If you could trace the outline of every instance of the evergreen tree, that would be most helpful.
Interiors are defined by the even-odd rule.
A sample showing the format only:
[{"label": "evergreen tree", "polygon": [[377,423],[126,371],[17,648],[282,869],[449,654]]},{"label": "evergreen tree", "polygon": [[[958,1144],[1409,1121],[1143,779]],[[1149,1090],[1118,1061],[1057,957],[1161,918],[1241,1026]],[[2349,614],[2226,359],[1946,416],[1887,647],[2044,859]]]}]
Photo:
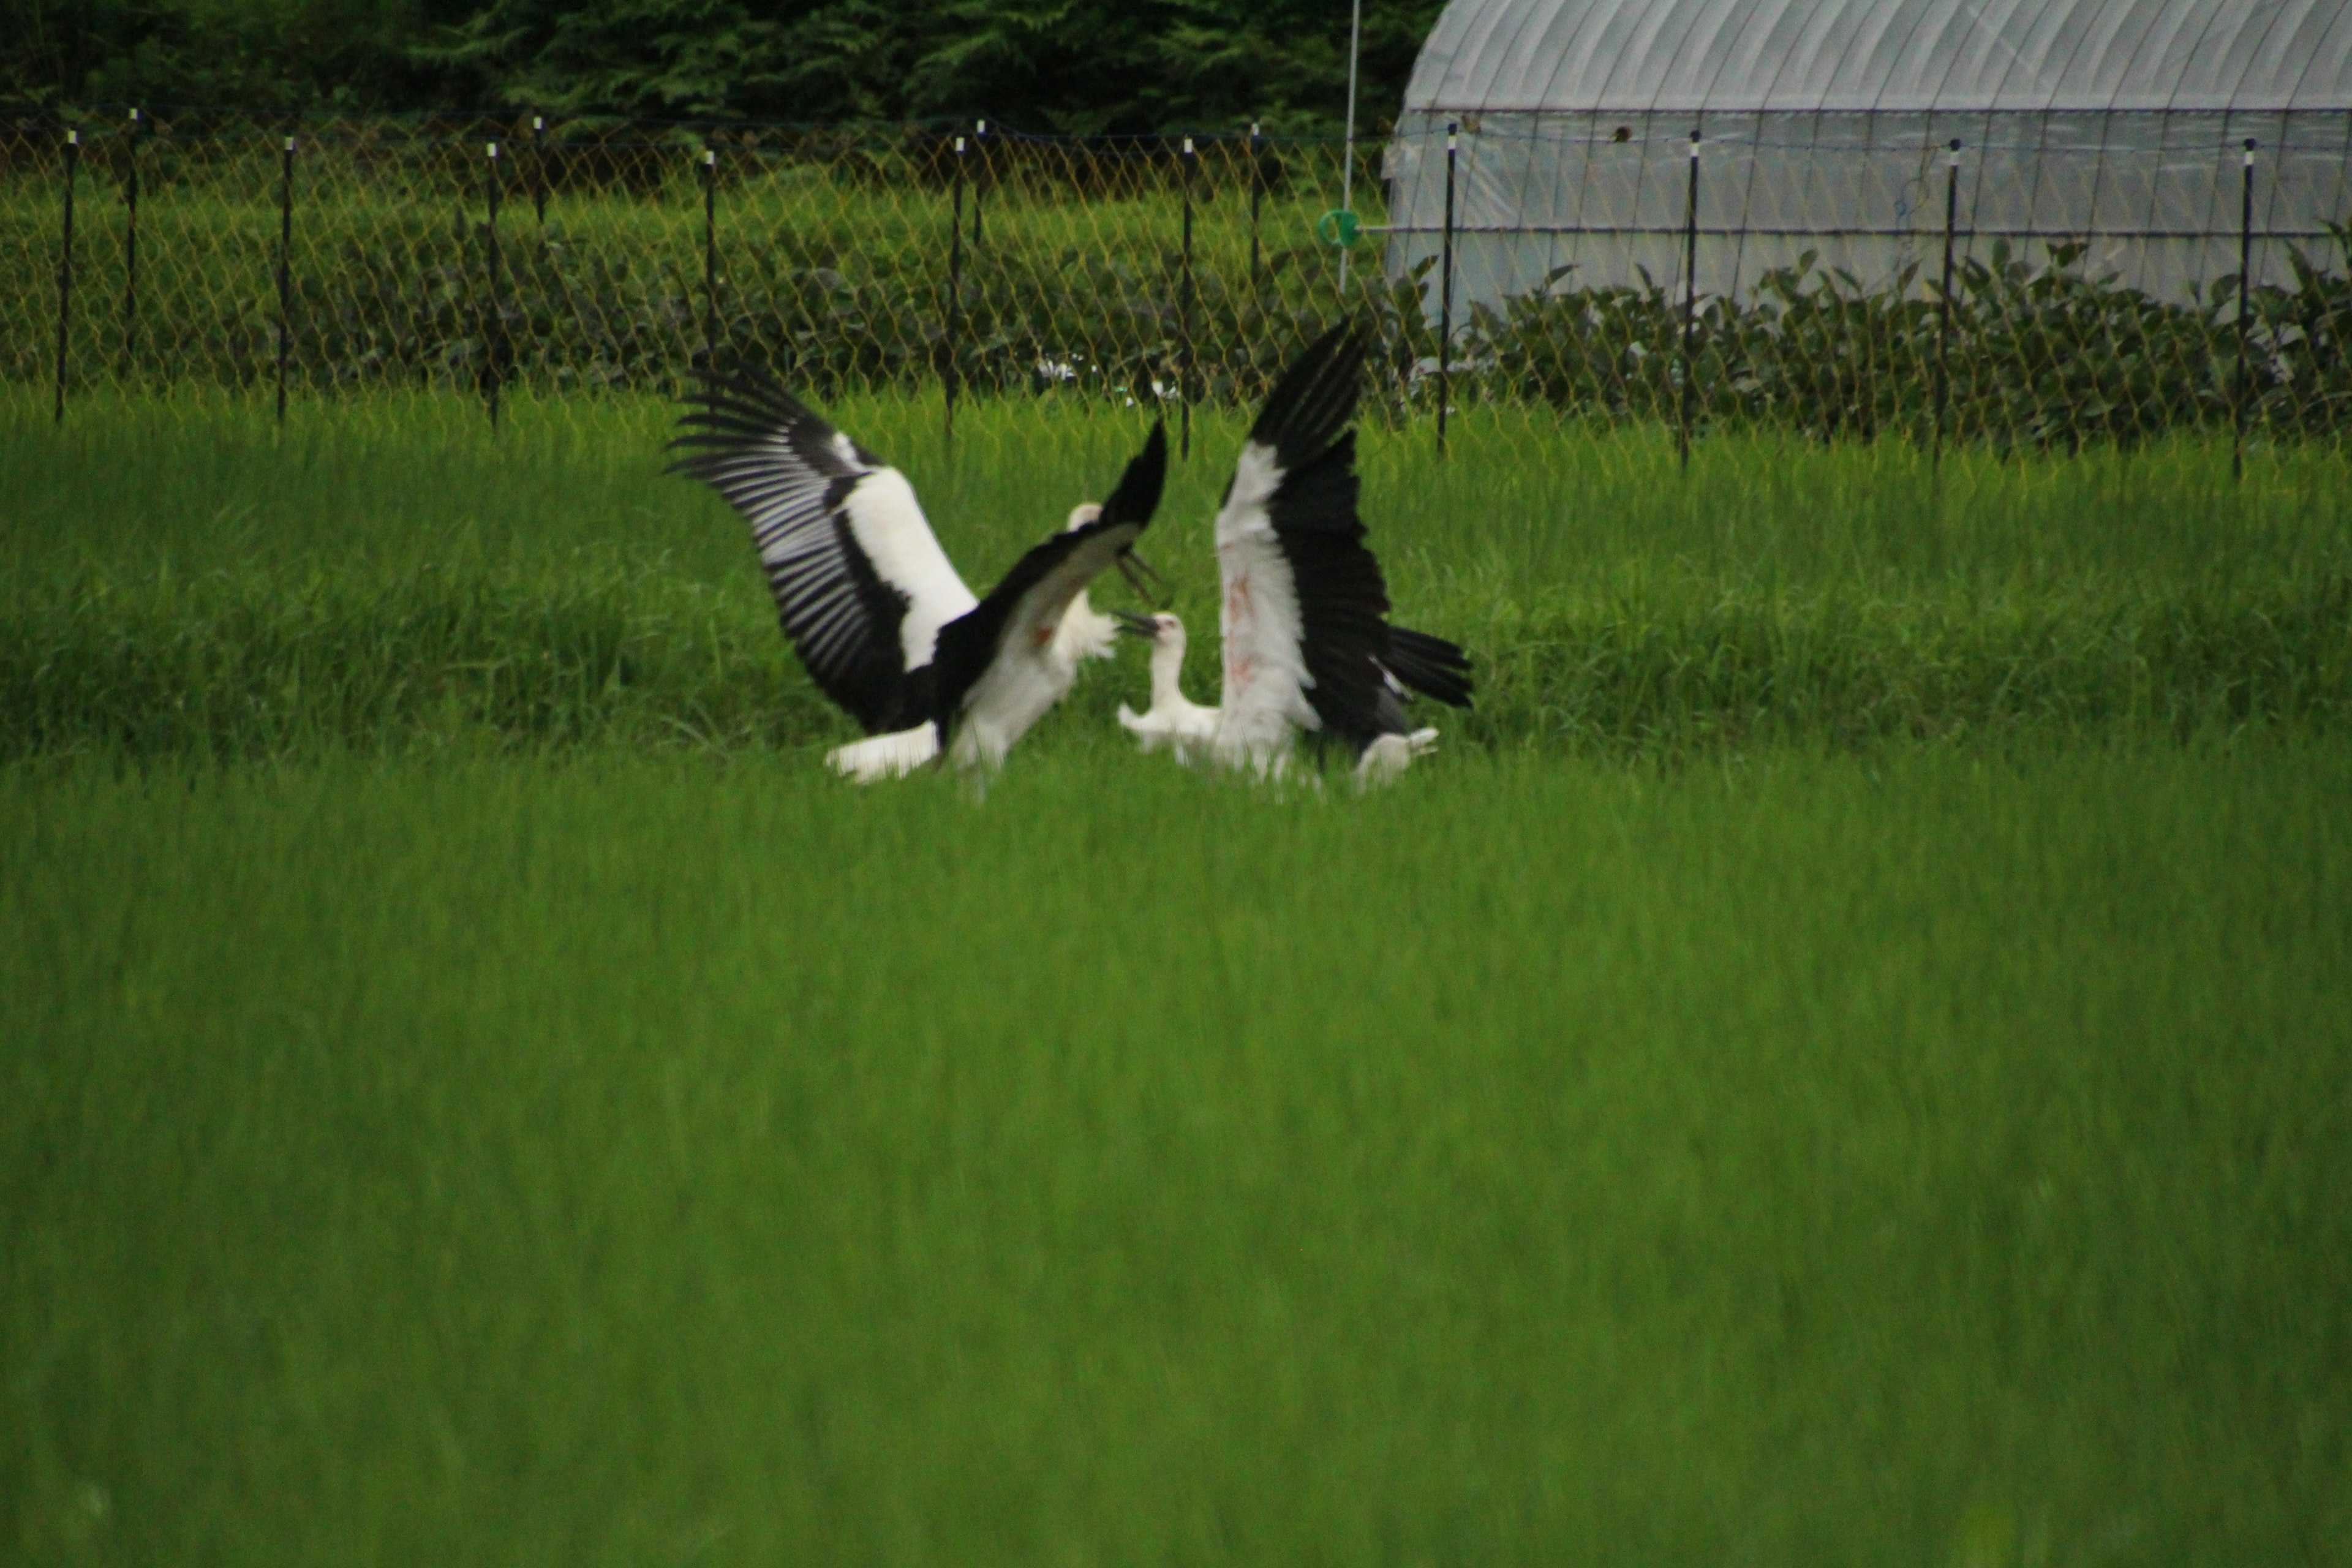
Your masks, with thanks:
[{"label": "evergreen tree", "polygon": [[[1023,130],[1086,133],[1234,129],[1256,118],[1292,134],[1335,132],[1344,112],[1349,11],[1340,0],[0,0],[0,94],[31,105],[202,103],[261,110],[538,108],[566,114],[839,121],[992,118]],[[1367,0],[1363,20],[1361,124],[1376,132],[1392,117],[1417,51],[1443,0]]]}]

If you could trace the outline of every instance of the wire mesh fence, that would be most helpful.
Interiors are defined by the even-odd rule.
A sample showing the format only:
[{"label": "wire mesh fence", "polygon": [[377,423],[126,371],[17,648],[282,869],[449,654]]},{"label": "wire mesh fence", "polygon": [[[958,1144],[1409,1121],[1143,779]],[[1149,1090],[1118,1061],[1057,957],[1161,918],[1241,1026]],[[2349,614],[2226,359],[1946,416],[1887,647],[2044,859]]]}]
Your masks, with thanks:
[{"label": "wire mesh fence", "polygon": [[[1900,254],[1858,270],[1852,224],[1819,224],[1759,188],[1755,148],[1718,148],[1661,123],[1581,129],[1588,144],[1642,174],[1640,207],[1534,215],[1493,202],[1494,136],[1469,130],[1450,155],[1429,138],[1345,146],[1254,134],[1115,140],[1038,139],[980,125],[953,130],[551,124],[535,118],[260,122],[223,114],[128,114],[70,124],[45,115],[0,122],[0,381],[65,407],[89,395],[240,393],[315,404],[386,389],[463,390],[494,417],[502,399],[676,394],[697,365],[760,363],[819,398],[877,390],[975,397],[1247,404],[1312,331],[1346,310],[1379,331],[1376,406],[1401,420],[1516,403],[1581,420],[1782,426],[1819,437],[2068,447],[2205,429],[2266,440],[2335,437],[2347,421],[2352,302],[2344,229],[2328,220],[2255,230],[2266,165],[2254,148],[2237,164],[2242,201],[2170,225],[2206,276],[2127,277],[2091,229],[2021,232],[1991,219],[1983,171],[1937,144],[1908,148]],[[1452,163],[1451,198],[1411,163]],[[1876,142],[1856,152],[1857,169],[1890,164]],[[1547,248],[1540,271],[1522,272],[1530,236]]]}]

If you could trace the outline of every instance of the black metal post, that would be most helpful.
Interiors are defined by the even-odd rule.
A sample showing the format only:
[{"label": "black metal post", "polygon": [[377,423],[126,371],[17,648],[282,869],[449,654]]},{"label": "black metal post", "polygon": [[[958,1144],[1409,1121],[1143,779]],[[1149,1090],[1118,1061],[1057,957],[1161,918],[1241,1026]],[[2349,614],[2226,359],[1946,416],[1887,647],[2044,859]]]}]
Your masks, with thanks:
[{"label": "black metal post", "polygon": [[1261,242],[1260,223],[1263,191],[1263,177],[1260,123],[1253,121],[1249,134],[1250,180],[1250,234],[1251,252],[1250,273],[1253,299],[1256,299],[1259,291],[1261,270]]},{"label": "black metal post", "polygon": [[984,119],[977,121],[973,144],[975,153],[979,155],[980,172],[975,177],[972,191],[972,213],[971,241],[976,250],[982,243],[983,236],[982,214],[985,183],[989,168],[984,142],[987,123]]},{"label": "black metal post", "polygon": [[2233,394],[2233,437],[2231,470],[2233,481],[2242,479],[2243,447],[2247,424],[2249,377],[2248,366],[2251,304],[2251,246],[2256,140],[2249,137],[2244,141],[2242,201],[2241,257],[2236,331],[2237,353]]},{"label": "black metal post", "polygon": [[532,118],[532,196],[537,225],[543,232],[549,184],[547,176],[543,115],[535,113]]},{"label": "black metal post", "polygon": [[68,374],[69,304],[72,279],[74,204],[79,153],[79,131],[68,130],[66,137],[61,246],[58,277],[58,316],[55,422],[61,424],[64,416]]},{"label": "black metal post", "polygon": [[1437,452],[1444,457],[1450,400],[1450,347],[1454,262],[1454,216],[1458,121],[1448,121],[1447,132],[1444,199],[1441,263],[1441,316],[1438,363]]},{"label": "black metal post", "polygon": [[139,108],[129,110],[130,129],[125,153],[124,192],[126,220],[124,248],[125,277],[123,308],[121,374],[127,383],[133,370],[137,335],[137,292],[139,173],[137,159],[142,116]]},{"label": "black metal post", "polygon": [[1696,129],[1690,133],[1685,257],[1685,313],[1680,343],[1681,380],[1678,432],[1678,456],[1683,473],[1687,474],[1691,442],[1696,377],[1693,355],[1693,345],[1696,320],[1696,212],[1699,191],[1700,132]]},{"label": "black metal post", "polygon": [[1955,137],[1948,144],[1947,205],[1939,291],[1938,327],[1934,389],[1933,427],[1931,433],[1931,470],[1939,471],[1941,447],[1948,407],[1948,346],[1953,312],[1952,298],[1957,210],[1957,192],[1962,142]]},{"label": "black metal post", "polygon": [[1193,297],[1192,248],[1193,245],[1192,166],[1196,156],[1193,138],[1188,134],[1182,139],[1181,170],[1181,242],[1178,323],[1179,351],[1177,395],[1180,405],[1180,459],[1189,458],[1190,415],[1193,373],[1193,351],[1192,329]]},{"label": "black metal post", "polygon": [[502,185],[498,142],[487,143],[486,227],[488,285],[488,307],[481,332],[485,356],[484,386],[490,425],[495,433],[499,424],[502,381],[501,348],[505,338],[501,289],[502,252],[498,227]]},{"label": "black metal post", "polygon": [[281,155],[281,227],[278,270],[278,320],[277,366],[277,420],[282,426],[287,408],[287,385],[291,347],[290,319],[290,247],[295,138],[289,136],[284,139]]},{"label": "black metal post", "polygon": [[715,149],[706,148],[703,156],[703,168],[705,233],[704,258],[706,306],[704,327],[704,361],[706,368],[715,372],[718,367],[716,353],[718,310],[716,273],[715,194],[717,154]]},{"label": "black metal post", "polygon": [[951,448],[961,319],[961,294],[965,138],[959,134],[954,140],[953,203],[950,227],[950,250],[943,380],[945,407],[944,439]]}]

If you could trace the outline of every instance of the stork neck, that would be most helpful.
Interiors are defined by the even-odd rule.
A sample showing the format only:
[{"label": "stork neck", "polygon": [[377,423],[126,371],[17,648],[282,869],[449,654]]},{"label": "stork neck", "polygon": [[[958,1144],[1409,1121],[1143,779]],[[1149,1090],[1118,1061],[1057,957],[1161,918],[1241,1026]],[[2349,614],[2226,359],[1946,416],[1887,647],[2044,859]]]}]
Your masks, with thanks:
[{"label": "stork neck", "polygon": [[1153,708],[1158,709],[1169,708],[1182,700],[1180,684],[1181,672],[1186,651],[1185,643],[1181,638],[1161,640],[1153,647],[1150,658]]}]

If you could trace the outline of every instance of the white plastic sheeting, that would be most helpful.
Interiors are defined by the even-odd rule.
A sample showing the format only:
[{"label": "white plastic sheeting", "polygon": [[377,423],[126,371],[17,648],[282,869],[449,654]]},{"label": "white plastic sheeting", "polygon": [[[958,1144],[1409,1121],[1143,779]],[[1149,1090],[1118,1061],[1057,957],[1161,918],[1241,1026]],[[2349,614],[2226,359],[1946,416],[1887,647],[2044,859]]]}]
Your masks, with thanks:
[{"label": "white plastic sheeting", "polygon": [[1656,283],[1680,292],[1691,132],[1701,138],[1697,280],[1701,293],[1738,292],[1806,253],[1881,287],[1912,265],[1932,279],[1943,245],[1948,142],[1961,141],[1956,249],[1982,258],[1996,240],[2037,264],[2050,242],[2084,242],[2091,268],[2171,299],[2237,271],[2245,141],[2256,141],[2254,278],[2284,277],[2289,245],[2342,265],[2324,224],[2352,214],[2352,5],[2344,0],[1454,0],[1423,47],[1391,149],[1390,278],[1403,279],[1436,251],[1444,216],[1444,127],[1461,125],[1454,206],[1457,309],[1543,289]]}]

